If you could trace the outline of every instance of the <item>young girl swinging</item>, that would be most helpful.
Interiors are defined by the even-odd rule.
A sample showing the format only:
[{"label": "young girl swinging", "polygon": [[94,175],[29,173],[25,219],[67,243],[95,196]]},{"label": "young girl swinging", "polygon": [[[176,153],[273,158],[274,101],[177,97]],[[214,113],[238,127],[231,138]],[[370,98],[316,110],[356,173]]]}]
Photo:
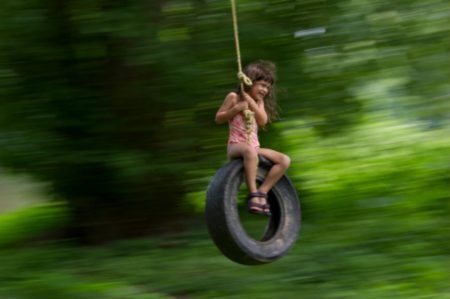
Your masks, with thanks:
[{"label": "young girl swinging", "polygon": [[[275,65],[267,61],[258,61],[247,65],[242,72],[254,83],[250,86],[245,86],[243,91],[240,86],[236,91],[229,92],[217,113],[215,119],[218,124],[228,122],[230,127],[227,152],[228,158],[233,159],[242,157],[245,171],[245,179],[249,193],[247,199],[247,208],[250,213],[266,215],[270,215],[270,207],[267,200],[267,194],[276,183],[284,174],[290,164],[290,158],[284,154],[268,148],[261,148],[258,137],[258,128],[263,127],[277,116],[276,109],[277,109],[276,102],[274,98],[273,86],[275,82]],[[264,181],[258,188],[256,181],[256,176],[258,164],[258,155],[263,156],[272,162],[273,164]]]}]

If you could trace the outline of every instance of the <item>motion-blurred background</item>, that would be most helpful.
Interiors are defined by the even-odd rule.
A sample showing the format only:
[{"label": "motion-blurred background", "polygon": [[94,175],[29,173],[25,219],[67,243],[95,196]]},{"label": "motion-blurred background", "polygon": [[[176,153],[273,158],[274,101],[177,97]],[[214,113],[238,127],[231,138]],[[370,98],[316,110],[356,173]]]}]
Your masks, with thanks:
[{"label": "motion-blurred background", "polygon": [[271,60],[278,66],[278,98],[282,117],[260,133],[262,145],[287,153],[293,161],[288,173],[299,191],[303,216],[301,236],[291,252],[281,260],[266,266],[244,267],[227,260],[213,245],[202,222],[205,191],[214,172],[226,162],[227,125],[216,126],[213,119],[227,92],[235,88],[237,67],[229,1],[207,0],[187,1],[3,0],[0,9],[0,298],[131,298],[450,298],[450,205],[449,201],[450,89],[450,2],[443,0],[377,0],[237,1],[242,60],[244,64],[259,59]]}]

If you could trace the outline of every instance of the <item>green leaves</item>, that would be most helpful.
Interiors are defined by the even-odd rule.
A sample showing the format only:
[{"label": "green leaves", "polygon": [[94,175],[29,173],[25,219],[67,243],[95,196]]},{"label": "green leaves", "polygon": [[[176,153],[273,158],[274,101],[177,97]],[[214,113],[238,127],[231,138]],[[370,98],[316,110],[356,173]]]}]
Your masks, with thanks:
[{"label": "green leaves", "polygon": [[[79,223],[83,223],[90,207],[98,211],[113,199],[127,210],[132,202],[143,207],[151,206],[156,218],[180,206],[191,192],[198,195],[205,188],[204,181],[225,159],[227,128],[214,125],[214,114],[227,92],[235,88],[237,69],[229,2],[223,1],[125,1],[114,3],[95,1],[20,2],[8,0],[0,3],[0,15],[3,23],[0,33],[0,164],[31,173],[51,183],[58,197],[81,209]],[[449,36],[448,5],[446,1],[339,1],[238,1],[237,6],[243,64],[258,59],[274,60],[278,67],[278,82],[282,121],[262,133],[263,146],[269,145],[280,151],[294,152],[304,147],[302,136],[326,143],[323,137],[348,136],[347,132],[369,117],[372,122],[385,122],[385,117],[401,119],[401,124],[421,119],[430,127],[443,127],[447,124],[449,84],[448,52]],[[317,181],[321,194],[351,187],[352,177],[347,177],[348,182],[340,186]],[[351,167],[352,155],[348,156],[341,151],[333,153],[338,167]],[[291,129],[282,122],[312,128],[310,132],[283,132]],[[370,139],[353,144],[358,148],[373,146]],[[372,184],[370,195],[386,185],[381,182]],[[309,32],[320,27],[316,34],[294,35],[299,31]],[[369,136],[372,129],[364,125],[361,129]],[[324,164],[310,164],[321,171]],[[366,182],[381,178],[366,176]],[[112,216],[104,222],[115,223]]]}]

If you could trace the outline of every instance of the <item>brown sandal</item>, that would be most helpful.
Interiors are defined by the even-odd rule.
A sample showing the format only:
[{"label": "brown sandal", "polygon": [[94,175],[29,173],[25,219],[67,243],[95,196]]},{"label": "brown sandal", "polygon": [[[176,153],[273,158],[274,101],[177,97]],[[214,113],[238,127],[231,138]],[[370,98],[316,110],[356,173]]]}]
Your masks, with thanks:
[{"label": "brown sandal", "polygon": [[251,201],[252,198],[262,197],[260,195],[260,193],[256,192],[252,192],[254,193],[249,193],[249,195],[247,197],[247,208],[249,213],[256,214],[265,214],[264,210],[264,206],[266,206],[259,203]]},{"label": "brown sandal", "polygon": [[268,202],[267,202],[268,197],[267,193],[266,193],[259,191],[255,193],[258,193],[259,197],[264,198],[266,201],[266,203],[264,204],[262,204],[262,213],[269,216],[271,215],[270,206]]}]

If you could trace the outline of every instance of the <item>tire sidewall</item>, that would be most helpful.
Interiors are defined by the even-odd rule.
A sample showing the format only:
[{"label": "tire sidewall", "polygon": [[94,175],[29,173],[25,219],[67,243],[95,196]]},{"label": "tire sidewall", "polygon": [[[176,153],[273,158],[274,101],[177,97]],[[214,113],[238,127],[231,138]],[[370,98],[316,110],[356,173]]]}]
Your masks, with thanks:
[{"label": "tire sidewall", "polygon": [[[276,217],[276,230],[269,239],[262,241],[254,239],[247,234],[240,220],[236,200],[240,185],[243,183],[243,161],[239,159],[230,162],[219,170],[211,182],[207,192],[206,215],[209,231],[219,249],[229,258],[239,263],[246,264],[259,264],[274,261],[286,253],[296,241],[300,227],[300,206],[296,190],[286,174],[275,184],[271,191],[272,196],[268,199],[271,203],[275,200],[279,208]],[[271,162],[261,157],[257,173],[257,180],[262,181],[272,166]]]}]

